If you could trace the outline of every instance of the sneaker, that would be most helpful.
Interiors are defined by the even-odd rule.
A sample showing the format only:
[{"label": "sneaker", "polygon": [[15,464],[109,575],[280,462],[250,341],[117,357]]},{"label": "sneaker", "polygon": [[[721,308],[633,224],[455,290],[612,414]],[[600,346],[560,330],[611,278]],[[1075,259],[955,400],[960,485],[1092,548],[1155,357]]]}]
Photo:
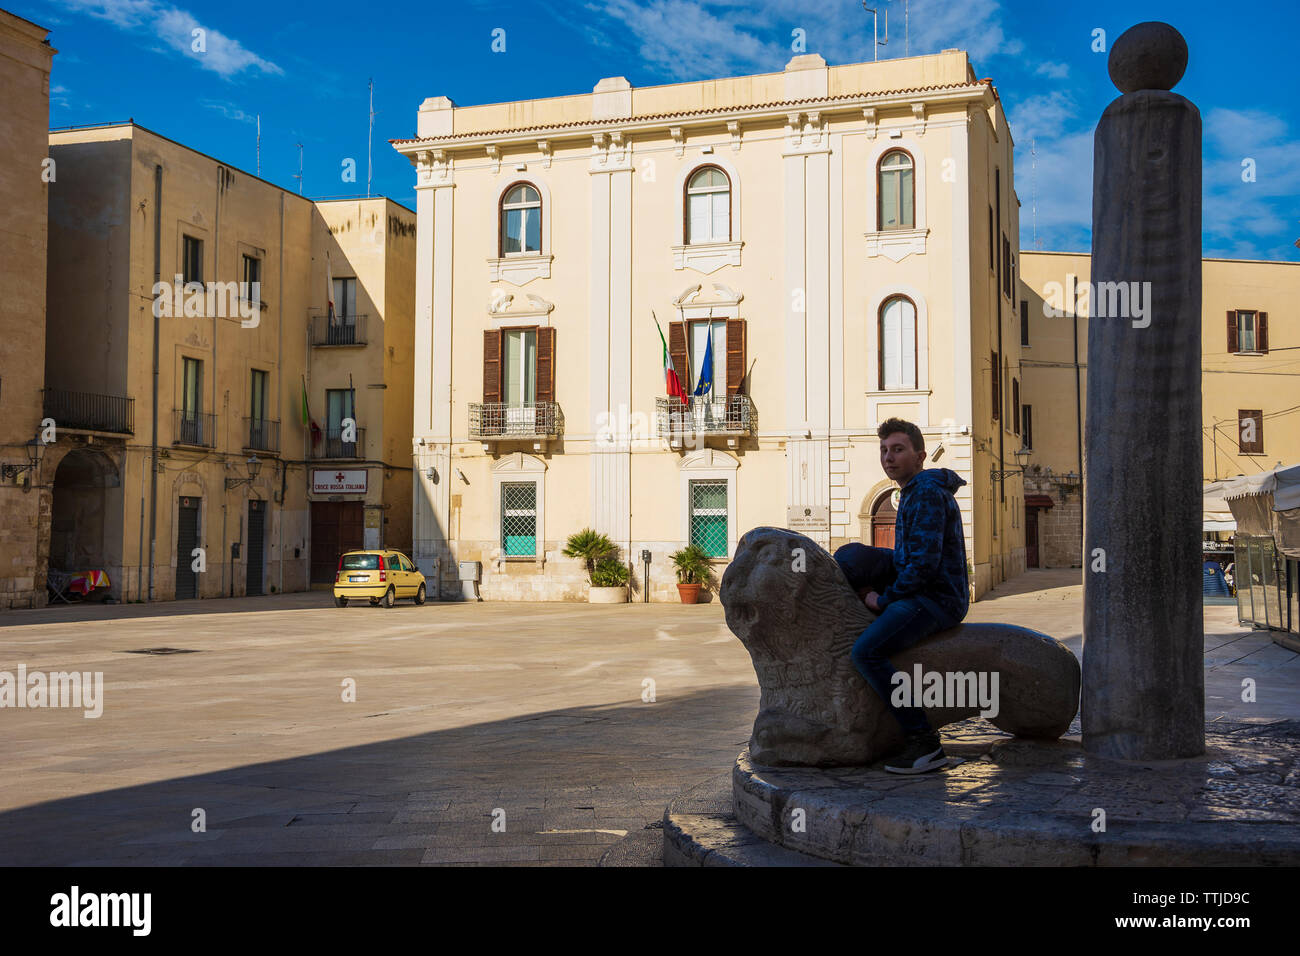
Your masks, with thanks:
[{"label": "sneaker", "polygon": [[903,749],[896,755],[888,759],[884,768],[888,772],[902,774],[918,774],[931,771],[946,765],[947,756],[942,747],[937,733],[931,732],[924,734],[909,736]]}]

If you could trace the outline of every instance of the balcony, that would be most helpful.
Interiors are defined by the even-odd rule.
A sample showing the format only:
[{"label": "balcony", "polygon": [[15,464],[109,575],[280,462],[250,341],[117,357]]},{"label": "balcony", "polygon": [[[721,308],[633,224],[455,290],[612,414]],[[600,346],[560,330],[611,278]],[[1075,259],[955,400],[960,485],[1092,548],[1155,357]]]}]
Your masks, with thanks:
[{"label": "balcony", "polygon": [[212,448],[216,447],[216,414],[196,412],[187,410],[174,410],[174,418],[173,445],[179,445]]},{"label": "balcony", "polygon": [[77,392],[48,388],[42,390],[43,417],[52,418],[59,429],[73,429],[133,435],[133,399],[127,397]]},{"label": "balcony", "polygon": [[364,459],[365,428],[355,428],[355,441],[344,441],[342,437],[343,429],[337,427],[325,429],[321,441],[311,448],[310,458],[316,460],[333,460]]},{"label": "balcony", "polygon": [[327,315],[310,315],[310,343],[312,347],[365,346],[367,342],[366,328],[368,315],[336,316],[332,323]]},{"label": "balcony", "polygon": [[685,443],[689,439],[713,436],[726,437],[732,446],[741,438],[756,435],[758,428],[757,412],[749,396],[737,394],[716,398],[691,398],[688,404],[676,398],[664,397],[656,398],[656,419],[659,435],[673,445]]},{"label": "balcony", "polygon": [[557,402],[536,402],[515,404],[496,402],[492,403],[469,403],[469,432],[471,438],[485,442],[493,442],[503,440],[518,440],[540,442],[556,439],[563,434],[564,420],[562,411]]},{"label": "balcony", "polygon": [[265,419],[258,419],[247,417],[244,420],[244,449],[251,451],[260,451],[278,454],[280,450],[279,422]]}]

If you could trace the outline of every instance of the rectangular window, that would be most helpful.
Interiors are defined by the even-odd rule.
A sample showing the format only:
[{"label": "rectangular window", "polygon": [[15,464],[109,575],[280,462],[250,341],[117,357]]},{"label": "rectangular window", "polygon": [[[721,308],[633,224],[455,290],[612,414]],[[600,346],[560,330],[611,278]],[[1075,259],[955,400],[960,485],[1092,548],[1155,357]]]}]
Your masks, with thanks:
[{"label": "rectangular window", "polygon": [[727,480],[698,480],[689,482],[690,509],[689,516],[690,543],[699,546],[709,557],[726,557],[728,541],[727,516]]},{"label": "rectangular window", "polygon": [[352,418],[355,422],[354,407],[354,398],[355,394],[353,389],[330,389],[326,391],[327,405],[327,426],[329,437],[337,438],[343,426],[344,419]]},{"label": "rectangular window", "polygon": [[1257,350],[1256,331],[1256,313],[1249,311],[1237,311],[1238,339],[1238,352],[1252,352]]},{"label": "rectangular window", "polygon": [[999,420],[1001,404],[1000,371],[1000,366],[997,351],[992,351],[991,356],[991,383],[992,417],[994,421]]},{"label": "rectangular window", "polygon": [[196,419],[202,410],[202,361],[190,358],[183,358],[183,404],[184,416],[186,420]]},{"label": "rectangular window", "polygon": [[350,324],[355,320],[356,312],[356,278],[334,278],[333,284],[335,316],[344,324]]},{"label": "rectangular window", "polygon": [[535,557],[537,553],[537,486],[535,482],[503,483],[501,487],[501,545],[505,556],[526,556]]},{"label": "rectangular window", "polygon": [[197,282],[202,282],[202,240],[184,234],[183,239],[183,262],[182,267],[184,283]]},{"label": "rectangular window", "polygon": [[1013,432],[1020,435],[1020,391],[1018,379],[1012,377],[1012,414]]},{"label": "rectangular window", "polygon": [[[247,300],[260,302],[261,260],[253,256],[243,255],[242,259],[243,269],[241,296]],[[254,283],[258,284],[258,292],[254,293]]]},{"label": "rectangular window", "polygon": [[269,380],[269,373],[263,370],[251,369],[250,407],[250,418],[254,424],[265,422],[268,402]]},{"label": "rectangular window", "polygon": [[1025,448],[1032,449],[1033,445],[1032,436],[1032,406],[1028,404],[1022,405],[1022,424],[1023,444]]},{"label": "rectangular window", "polygon": [[508,405],[518,407],[536,403],[537,329],[514,329],[503,332],[504,345],[503,390],[504,400]]},{"label": "rectangular window", "polygon": [[1262,410],[1256,409],[1238,411],[1239,426],[1238,430],[1239,446],[1240,453],[1247,454],[1263,454],[1264,450],[1262,429],[1263,423]]},{"label": "rectangular window", "polygon": [[1027,347],[1030,345],[1029,310],[1029,304],[1028,300],[1022,299],[1020,302],[1020,323],[1021,347]]},{"label": "rectangular window", "polygon": [[[706,321],[689,322],[690,385],[692,395],[698,388],[702,398],[715,399],[726,394],[726,319]],[[712,335],[712,360],[708,379],[705,378],[704,360]]]}]

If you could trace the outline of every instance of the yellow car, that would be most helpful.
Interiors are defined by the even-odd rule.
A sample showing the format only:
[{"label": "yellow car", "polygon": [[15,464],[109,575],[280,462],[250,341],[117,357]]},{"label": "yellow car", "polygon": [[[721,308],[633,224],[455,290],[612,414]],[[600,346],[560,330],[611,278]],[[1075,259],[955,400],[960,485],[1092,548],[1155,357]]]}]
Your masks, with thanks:
[{"label": "yellow car", "polygon": [[333,591],[336,607],[346,607],[349,601],[368,598],[372,606],[392,607],[397,598],[413,598],[415,605],[424,605],[426,597],[425,578],[409,558],[399,552],[391,550],[349,551],[341,555]]}]

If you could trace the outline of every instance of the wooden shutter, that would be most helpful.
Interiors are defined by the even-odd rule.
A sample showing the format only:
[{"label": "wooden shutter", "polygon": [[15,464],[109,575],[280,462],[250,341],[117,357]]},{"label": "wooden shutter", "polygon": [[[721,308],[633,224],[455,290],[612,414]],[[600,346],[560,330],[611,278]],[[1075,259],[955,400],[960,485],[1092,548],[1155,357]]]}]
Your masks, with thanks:
[{"label": "wooden shutter", "polygon": [[[1250,453],[1263,454],[1263,414],[1261,409],[1248,409],[1238,411],[1238,433],[1239,449],[1241,453]],[[1254,442],[1248,442],[1243,439],[1243,427],[1247,419],[1254,419]]]},{"label": "wooden shutter", "polygon": [[726,324],[726,348],[727,352],[726,363],[727,374],[726,395],[742,394],[743,377],[745,373],[747,357],[746,344],[746,321],[739,319],[727,319]]},{"label": "wooden shutter", "polygon": [[669,339],[669,353],[671,361],[684,390],[689,394],[691,389],[689,361],[687,347],[685,321],[670,322]]},{"label": "wooden shutter", "polygon": [[991,379],[992,419],[998,421],[1000,417],[1001,394],[1000,389],[1000,367],[997,353],[995,351],[991,353],[991,361],[992,375]]},{"label": "wooden shutter", "polygon": [[484,330],[483,359],[483,403],[498,403],[502,401],[501,394],[501,333],[499,329]]},{"label": "wooden shutter", "polygon": [[1237,315],[1234,310],[1227,310],[1227,350],[1229,354],[1239,352],[1238,343],[1238,338]]},{"label": "wooden shutter", "polygon": [[555,327],[536,327],[536,402],[555,402]]},{"label": "wooden shutter", "polygon": [[1268,314],[1260,311],[1257,315],[1257,347],[1259,352],[1268,352],[1268,345],[1267,322]]},{"label": "wooden shutter", "polygon": [[1013,430],[1014,434],[1020,434],[1020,391],[1018,379],[1012,378],[1012,385],[1013,423]]},{"label": "wooden shutter", "polygon": [[1033,449],[1032,436],[1032,406],[1028,404],[1022,406],[1023,424],[1023,443],[1024,447]]}]

